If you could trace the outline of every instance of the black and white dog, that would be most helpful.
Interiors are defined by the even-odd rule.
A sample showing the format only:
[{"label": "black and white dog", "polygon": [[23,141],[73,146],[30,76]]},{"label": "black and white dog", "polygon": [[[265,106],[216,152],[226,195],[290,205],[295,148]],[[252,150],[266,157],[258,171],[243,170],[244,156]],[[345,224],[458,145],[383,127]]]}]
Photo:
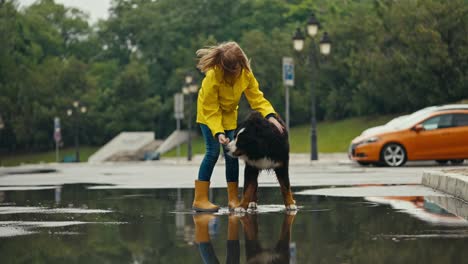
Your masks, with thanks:
[{"label": "black and white dog", "polygon": [[[289,177],[289,149],[288,134],[286,130],[282,133],[271,123],[258,112],[253,112],[246,121],[239,125],[236,131],[234,140],[227,145],[229,155],[240,158],[245,161],[244,185],[243,196],[239,206],[235,211],[241,211],[247,209],[256,209],[257,205],[257,199],[258,177],[260,170],[273,169],[279,182],[286,210],[298,210],[292,195]],[[284,122],[278,118],[278,120],[284,127]]]}]

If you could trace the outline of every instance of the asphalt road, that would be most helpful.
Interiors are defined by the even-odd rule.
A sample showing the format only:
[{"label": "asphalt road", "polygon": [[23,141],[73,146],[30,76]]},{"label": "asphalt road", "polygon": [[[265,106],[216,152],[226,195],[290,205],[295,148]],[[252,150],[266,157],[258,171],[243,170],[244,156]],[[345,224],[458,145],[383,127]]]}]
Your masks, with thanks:
[{"label": "asphalt road", "polygon": [[[192,163],[172,161],[157,161],[151,162],[103,164],[57,164],[26,166],[6,169],[0,167],[0,190],[21,190],[54,188],[59,185],[84,183],[91,185],[87,188],[98,189],[149,189],[192,188],[198,172],[198,163]],[[437,166],[431,162],[409,163],[406,167],[396,168],[362,167],[345,160],[326,160],[317,162],[293,162],[290,168],[290,179],[293,187],[311,187],[308,194],[347,196],[412,196],[416,195],[431,196],[444,195],[429,188],[420,185],[423,171],[447,169],[466,168],[468,166]],[[220,163],[215,168],[212,178],[212,187],[219,188],[225,187],[224,165]],[[263,171],[259,178],[259,186],[278,186],[277,182],[273,172]],[[240,187],[243,183],[243,165],[240,167]]]}]

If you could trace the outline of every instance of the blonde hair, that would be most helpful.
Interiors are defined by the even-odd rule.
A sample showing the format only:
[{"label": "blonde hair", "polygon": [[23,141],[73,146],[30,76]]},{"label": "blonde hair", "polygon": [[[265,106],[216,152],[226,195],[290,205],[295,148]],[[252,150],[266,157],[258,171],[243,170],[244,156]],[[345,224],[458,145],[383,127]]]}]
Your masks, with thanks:
[{"label": "blonde hair", "polygon": [[224,78],[232,78],[239,74],[241,69],[245,69],[251,72],[250,64],[249,60],[244,52],[236,42],[230,41],[232,42],[225,42],[215,46],[211,46],[197,50],[195,54],[199,57],[199,61],[196,67],[203,72],[209,71],[208,70],[217,66],[224,71]]}]

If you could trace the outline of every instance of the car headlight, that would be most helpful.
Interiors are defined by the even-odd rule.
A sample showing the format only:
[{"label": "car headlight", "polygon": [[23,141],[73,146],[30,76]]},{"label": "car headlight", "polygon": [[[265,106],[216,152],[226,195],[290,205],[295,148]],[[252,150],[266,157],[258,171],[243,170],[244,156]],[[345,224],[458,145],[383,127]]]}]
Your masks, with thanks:
[{"label": "car headlight", "polygon": [[377,137],[373,137],[363,140],[361,144],[367,144],[376,142],[380,139]]}]

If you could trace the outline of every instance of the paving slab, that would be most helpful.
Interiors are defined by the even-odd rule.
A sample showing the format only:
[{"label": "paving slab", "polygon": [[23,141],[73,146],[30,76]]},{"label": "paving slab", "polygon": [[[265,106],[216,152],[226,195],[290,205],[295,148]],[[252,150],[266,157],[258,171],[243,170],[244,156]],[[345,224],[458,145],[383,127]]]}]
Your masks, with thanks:
[{"label": "paving slab", "polygon": [[[54,173],[9,174],[0,177],[0,187],[4,189],[21,187],[26,188],[41,186],[47,188],[59,185],[85,183],[83,184],[100,185],[93,188],[120,189],[141,189],[188,188],[193,188],[194,182],[198,175],[199,165],[195,164],[183,163],[168,164],[160,161],[149,161],[147,162],[127,162],[96,164],[83,163],[59,164],[49,164],[50,168],[57,169]],[[290,166],[290,178],[292,186],[296,187],[303,186],[337,186],[367,184],[420,184],[422,172],[420,167],[395,169],[391,168],[361,167],[354,165],[345,166],[334,163],[318,163],[303,165],[295,164]],[[222,163],[215,167],[211,181],[211,186],[215,188],[226,188],[225,167]],[[279,186],[274,173],[270,171],[263,171],[259,178],[259,186]],[[240,170],[239,185],[243,186],[243,175],[244,163],[240,162]],[[13,170],[22,168],[18,167]]]}]

